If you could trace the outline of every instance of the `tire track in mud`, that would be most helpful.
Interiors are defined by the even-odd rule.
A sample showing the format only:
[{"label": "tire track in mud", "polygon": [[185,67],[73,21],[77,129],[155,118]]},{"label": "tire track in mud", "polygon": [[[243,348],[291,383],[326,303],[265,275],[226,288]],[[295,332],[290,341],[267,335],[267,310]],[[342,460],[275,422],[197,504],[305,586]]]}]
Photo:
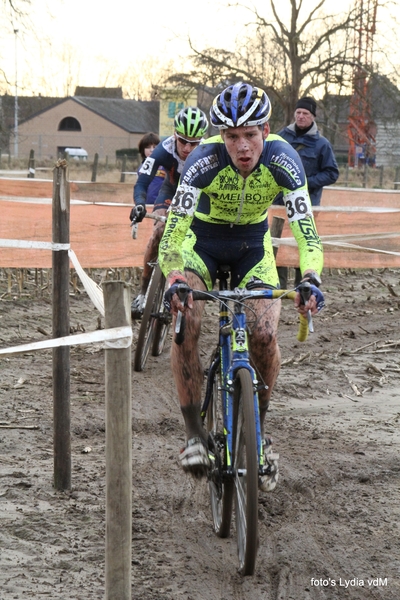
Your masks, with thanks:
[{"label": "tire track in mud", "polygon": [[[296,324],[288,308],[282,311],[280,342],[283,359],[290,361],[282,368],[268,415],[268,426],[281,457],[281,478],[274,494],[260,496],[259,511],[260,548],[254,577],[242,578],[237,572],[236,541],[234,535],[224,541],[214,536],[206,483],[194,481],[180,470],[177,457],[186,437],[170,370],[168,353],[150,359],[144,373],[132,373],[133,407],[133,458],[132,597],[138,600],[244,600],[399,600],[400,578],[398,567],[400,510],[398,505],[400,436],[399,429],[399,352],[393,347],[390,353],[354,352],[370,343],[372,348],[400,338],[397,301],[370,273],[325,274],[324,283],[332,302],[314,322],[316,332],[306,347],[294,342]],[[31,598],[104,600],[105,471],[104,436],[104,354],[100,347],[85,347],[71,351],[72,387],[72,438],[73,490],[62,495],[52,489],[52,437],[51,354],[44,352],[0,361],[0,421],[40,423],[39,431],[0,430],[0,547],[0,600]],[[52,326],[49,305],[44,300],[0,303],[1,345],[37,340],[37,322],[45,330]],[[71,299],[71,311],[88,332],[97,328],[97,315],[84,295]],[[339,586],[339,579],[387,577],[387,586]],[[206,316],[200,352],[205,358],[214,342],[212,312]],[[396,289],[400,273],[388,270],[378,276]],[[336,587],[311,585],[312,577],[336,580]],[[356,398],[343,371],[364,391],[362,397]],[[384,375],[366,370],[372,362]],[[86,445],[91,447],[91,453],[81,452]]]}]

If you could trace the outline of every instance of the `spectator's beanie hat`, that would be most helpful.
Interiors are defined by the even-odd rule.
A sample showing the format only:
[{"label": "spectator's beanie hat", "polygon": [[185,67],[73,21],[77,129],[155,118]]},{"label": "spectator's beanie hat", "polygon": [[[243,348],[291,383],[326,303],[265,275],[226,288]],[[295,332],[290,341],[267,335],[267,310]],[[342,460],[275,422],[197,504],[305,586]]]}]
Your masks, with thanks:
[{"label": "spectator's beanie hat", "polygon": [[306,109],[310,112],[315,116],[316,116],[316,111],[317,107],[316,102],[312,97],[307,96],[298,100],[296,104],[296,110],[300,108]]}]

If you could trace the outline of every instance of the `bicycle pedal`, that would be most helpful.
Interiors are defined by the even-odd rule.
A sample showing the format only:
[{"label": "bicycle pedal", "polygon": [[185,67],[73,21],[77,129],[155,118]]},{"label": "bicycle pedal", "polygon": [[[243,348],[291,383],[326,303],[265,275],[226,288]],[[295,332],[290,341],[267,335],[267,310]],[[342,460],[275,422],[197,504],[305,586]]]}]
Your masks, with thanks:
[{"label": "bicycle pedal", "polygon": [[269,461],[270,460],[272,461],[279,460],[279,453],[271,452],[272,453],[268,453],[265,457],[265,460]]},{"label": "bicycle pedal", "polygon": [[270,476],[278,472],[279,470],[277,467],[277,465],[268,464],[259,469],[259,476],[263,477],[264,476]]}]

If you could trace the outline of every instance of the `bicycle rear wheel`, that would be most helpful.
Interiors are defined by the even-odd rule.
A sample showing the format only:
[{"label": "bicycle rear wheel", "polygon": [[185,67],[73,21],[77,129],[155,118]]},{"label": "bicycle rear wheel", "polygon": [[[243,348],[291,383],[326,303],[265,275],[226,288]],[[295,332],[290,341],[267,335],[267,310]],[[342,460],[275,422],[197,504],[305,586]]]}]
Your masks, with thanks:
[{"label": "bicycle rear wheel", "polygon": [[214,531],[219,537],[224,538],[230,536],[230,528],[232,515],[233,495],[234,483],[232,478],[223,480],[223,471],[226,464],[226,450],[225,437],[223,433],[222,406],[221,390],[219,388],[219,368],[213,377],[212,391],[209,404],[207,411],[207,429],[210,449],[216,459],[212,466],[209,478],[209,488],[211,509],[213,520]]},{"label": "bicycle rear wheel", "polygon": [[153,269],[148,289],[146,302],[141,321],[134,359],[134,370],[139,372],[143,370],[145,366],[150,350],[153,346],[155,338],[156,328],[158,321],[157,316],[162,308],[164,287],[165,283],[160,267],[157,263]]},{"label": "bicycle rear wheel", "polygon": [[235,474],[235,518],[237,538],[237,546],[239,562],[239,570],[242,575],[250,575],[254,573],[258,544],[258,461],[256,437],[254,403],[254,394],[252,378],[247,369],[239,369],[236,375],[234,383],[234,418],[233,429],[234,435],[232,460]]}]

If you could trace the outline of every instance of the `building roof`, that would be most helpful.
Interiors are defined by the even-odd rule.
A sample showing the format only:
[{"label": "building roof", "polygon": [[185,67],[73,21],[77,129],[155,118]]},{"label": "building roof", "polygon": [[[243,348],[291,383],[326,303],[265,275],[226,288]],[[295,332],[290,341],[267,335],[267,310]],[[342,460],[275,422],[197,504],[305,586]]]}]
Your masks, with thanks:
[{"label": "building roof", "polygon": [[73,97],[72,99],[104,118],[125,130],[131,133],[146,133],[150,131],[158,132],[159,126],[159,101],[141,101],[106,98],[82,97]]},{"label": "building roof", "polygon": [[74,96],[96,97],[101,98],[109,98],[122,99],[123,97],[122,87],[104,87],[82,86],[76,86]]},{"label": "building roof", "polygon": [[69,100],[76,102],[119,127],[130,133],[146,133],[150,131],[158,132],[159,126],[159,101],[141,101],[110,98],[86,97],[75,97],[60,99],[53,99],[51,104],[46,102],[42,109],[29,114],[26,118],[20,119],[19,125]]},{"label": "building roof", "polygon": [[[57,97],[47,97],[39,95],[40,96],[18,96],[18,110],[19,122],[26,120],[36,113],[39,113],[61,101],[61,99]],[[15,96],[7,94],[0,96],[0,129],[7,130],[14,126]]]}]

